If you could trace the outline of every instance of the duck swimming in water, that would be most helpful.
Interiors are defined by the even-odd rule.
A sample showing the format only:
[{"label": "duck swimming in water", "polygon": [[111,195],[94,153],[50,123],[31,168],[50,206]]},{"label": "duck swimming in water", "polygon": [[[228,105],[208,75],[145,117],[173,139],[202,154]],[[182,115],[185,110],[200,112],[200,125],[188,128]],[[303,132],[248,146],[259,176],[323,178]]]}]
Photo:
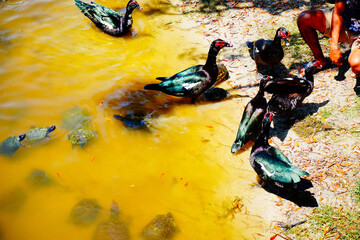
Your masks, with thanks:
[{"label": "duck swimming in water", "polygon": [[282,188],[297,189],[298,185],[301,181],[301,177],[309,174],[291,163],[287,157],[277,148],[270,146],[268,142],[270,126],[273,116],[271,112],[265,114],[262,125],[262,130],[260,134],[256,139],[252,148],[250,158],[250,163],[253,168],[258,175],[264,182],[273,184],[278,187]]},{"label": "duck swimming in water", "polygon": [[219,72],[218,67],[216,63],[216,58],[220,50],[225,47],[232,47],[231,43],[228,43],[221,39],[218,39],[212,42],[208,53],[208,57],[205,65],[199,65],[193,66],[182,71],[170,77],[161,77],[155,78],[163,82],[156,84],[149,84],[144,87],[144,89],[151,90],[156,90],[161,91],[166,94],[176,96],[183,97],[187,97],[191,98],[191,102],[194,103],[196,99],[212,86],[217,83],[217,80]]},{"label": "duck swimming in water", "polygon": [[135,8],[143,9],[135,0],[131,0],[127,3],[125,14],[121,13],[109,8],[93,2],[90,4],[83,2],[80,0],[75,0],[76,6],[81,10],[83,14],[87,17],[99,28],[106,33],[113,36],[117,37],[122,36],[130,32],[131,27],[133,22],[131,14]]}]

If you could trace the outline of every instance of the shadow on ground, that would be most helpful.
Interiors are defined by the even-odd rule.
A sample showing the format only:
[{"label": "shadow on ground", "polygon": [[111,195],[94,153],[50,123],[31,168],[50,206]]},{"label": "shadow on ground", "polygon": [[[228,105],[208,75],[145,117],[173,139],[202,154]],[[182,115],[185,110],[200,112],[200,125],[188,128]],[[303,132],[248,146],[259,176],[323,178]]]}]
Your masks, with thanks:
[{"label": "shadow on ground", "polygon": [[303,103],[300,107],[295,110],[294,115],[290,118],[289,118],[285,116],[276,115],[274,119],[273,120],[273,124],[274,128],[271,129],[270,135],[269,137],[277,136],[282,142],[286,137],[291,127],[297,122],[302,120],[308,116],[310,116],[317,112],[322,107],[329,103],[329,99],[320,103]]}]

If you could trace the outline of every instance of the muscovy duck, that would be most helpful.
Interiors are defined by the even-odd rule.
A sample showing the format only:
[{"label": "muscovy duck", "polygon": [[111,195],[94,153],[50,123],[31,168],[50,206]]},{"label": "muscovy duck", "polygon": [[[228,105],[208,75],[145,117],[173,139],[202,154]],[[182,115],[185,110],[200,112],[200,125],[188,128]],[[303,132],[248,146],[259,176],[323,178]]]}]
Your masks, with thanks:
[{"label": "muscovy duck", "polygon": [[270,76],[264,76],[260,81],[259,90],[256,96],[248,102],[244,110],[240,123],[237,134],[236,139],[233,144],[231,150],[232,153],[235,153],[241,149],[245,144],[251,140],[253,140],[258,136],[261,131],[262,122],[265,114],[268,108],[267,101],[264,95],[264,90],[265,86],[270,79]]},{"label": "muscovy duck", "polygon": [[268,137],[271,123],[273,116],[271,112],[265,114],[262,125],[262,130],[260,134],[256,139],[252,148],[250,158],[250,163],[253,168],[260,178],[266,183],[270,183],[276,186],[281,188],[298,189],[298,184],[302,181],[301,177],[309,174],[291,163],[289,160],[279,149],[269,145],[268,141]]},{"label": "muscovy duck", "polygon": [[218,39],[212,42],[208,53],[208,57],[205,65],[197,65],[186,69],[170,77],[159,77],[155,79],[163,81],[158,84],[149,84],[144,87],[144,89],[151,90],[156,90],[161,91],[169,95],[191,98],[191,102],[194,103],[197,98],[216,83],[219,71],[216,62],[216,57],[218,53],[222,48],[227,47],[232,47],[232,45],[220,39]]},{"label": "muscovy duck", "polygon": [[131,27],[133,22],[131,14],[135,8],[143,9],[135,0],[131,0],[127,3],[125,14],[121,13],[109,8],[93,2],[90,4],[83,2],[79,0],[74,0],[77,7],[81,10],[83,14],[87,17],[99,28],[106,33],[113,36],[117,37],[122,36],[130,32]]},{"label": "muscovy duck", "polygon": [[310,95],[313,89],[314,85],[314,79],[313,74],[316,69],[322,67],[319,61],[315,60],[311,60],[301,71],[301,75],[305,75],[298,77],[295,76],[291,78],[276,79],[270,83],[266,86],[265,91],[273,94],[269,102],[269,110],[276,113],[280,113],[290,115],[296,108],[300,106],[305,98]]},{"label": "muscovy duck", "polygon": [[265,65],[274,65],[278,64],[282,60],[284,56],[284,52],[281,43],[281,39],[285,39],[286,46],[290,45],[289,40],[289,34],[286,28],[280,27],[276,32],[275,36],[273,40],[269,40],[259,39],[252,42],[248,41],[246,42],[249,49],[250,56],[256,63],[256,65],[260,64]]}]

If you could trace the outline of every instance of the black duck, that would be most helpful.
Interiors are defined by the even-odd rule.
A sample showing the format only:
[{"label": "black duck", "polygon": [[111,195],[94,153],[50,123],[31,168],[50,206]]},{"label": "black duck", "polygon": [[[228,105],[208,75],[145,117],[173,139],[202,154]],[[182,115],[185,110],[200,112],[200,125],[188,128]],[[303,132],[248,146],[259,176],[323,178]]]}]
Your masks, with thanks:
[{"label": "black duck", "polygon": [[169,95],[191,98],[191,102],[194,103],[196,99],[217,82],[217,78],[219,73],[218,67],[216,63],[216,58],[220,50],[225,47],[232,47],[232,45],[220,39],[218,39],[212,42],[208,53],[208,57],[205,65],[197,65],[186,69],[170,77],[158,77],[157,79],[163,81],[158,84],[149,84],[144,87],[144,89],[151,90],[156,90],[161,91]]},{"label": "black duck", "polygon": [[231,150],[232,153],[236,153],[238,151],[248,142],[255,139],[260,132],[263,119],[268,107],[266,99],[264,95],[264,90],[265,86],[270,79],[270,76],[264,76],[260,81],[259,91],[255,97],[248,102],[244,110],[240,123],[237,134],[236,139],[233,144]]},{"label": "black duck", "polygon": [[267,85],[265,91],[273,94],[269,102],[269,110],[276,113],[286,114],[286,115],[290,116],[295,109],[300,106],[306,97],[310,95],[313,89],[314,85],[314,79],[313,74],[316,68],[320,68],[322,67],[319,61],[315,60],[311,60],[302,70],[304,76],[280,79],[275,80]]},{"label": "black duck", "polygon": [[117,37],[122,36],[130,32],[131,27],[133,22],[131,13],[132,14],[133,10],[137,8],[142,9],[142,7],[134,0],[130,0],[127,5],[125,13],[123,14],[114,10],[96,3],[91,2],[91,4],[85,3],[79,0],[75,0],[75,3],[86,17],[87,17],[99,28],[106,33],[113,36]]},{"label": "black duck", "polygon": [[284,52],[281,43],[281,39],[285,39],[286,46],[290,45],[289,40],[289,35],[288,31],[284,27],[280,27],[276,32],[275,36],[273,40],[258,39],[258,40],[252,42],[248,41],[246,42],[249,49],[250,56],[256,63],[256,65],[260,64],[265,65],[274,65],[278,64],[282,60],[284,56]]},{"label": "black duck", "polygon": [[264,115],[262,130],[260,134],[256,139],[252,148],[250,158],[250,163],[253,168],[260,178],[266,183],[270,183],[280,188],[296,189],[299,187],[297,186],[301,181],[301,177],[309,174],[291,163],[289,160],[279,149],[269,145],[268,141],[270,126],[273,116],[272,112],[269,112]]}]

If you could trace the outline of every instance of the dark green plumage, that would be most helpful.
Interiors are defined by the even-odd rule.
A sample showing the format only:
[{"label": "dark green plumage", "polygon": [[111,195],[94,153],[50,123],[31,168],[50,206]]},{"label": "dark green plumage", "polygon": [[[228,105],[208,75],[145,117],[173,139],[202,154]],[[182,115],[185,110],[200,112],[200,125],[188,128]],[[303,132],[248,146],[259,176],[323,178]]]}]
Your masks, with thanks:
[{"label": "dark green plumage", "polygon": [[272,113],[267,113],[264,118],[262,131],[255,141],[251,151],[250,159],[250,163],[253,168],[260,178],[266,182],[274,183],[277,187],[287,187],[297,189],[297,183],[300,183],[301,177],[309,174],[291,163],[287,157],[278,149],[268,144],[268,136],[271,122],[273,115]]},{"label": "dark green plumage", "polygon": [[219,38],[211,43],[209,51],[207,60],[205,65],[197,65],[186,69],[170,77],[158,77],[157,79],[163,81],[158,84],[149,84],[144,87],[144,89],[151,90],[158,90],[170,95],[183,97],[187,97],[191,98],[193,102],[208,89],[216,83],[218,75],[218,68],[216,62],[216,57],[219,51],[224,47],[231,47],[232,45]]},{"label": "dark green plumage", "polygon": [[81,10],[83,14],[87,17],[99,28],[104,32],[113,36],[121,36],[125,34],[129,33],[133,22],[131,14],[134,9],[137,8],[142,9],[138,3],[134,0],[130,0],[127,5],[125,13],[123,14],[114,10],[96,3],[92,2],[90,4],[83,2],[79,0],[74,0],[77,7]]},{"label": "dark green plumage", "polygon": [[262,121],[267,110],[267,101],[264,95],[264,88],[266,84],[271,78],[268,76],[264,76],[260,81],[259,91],[255,97],[249,101],[245,108],[241,119],[236,137],[231,149],[232,154],[238,151],[248,142],[255,139],[261,131]]}]

